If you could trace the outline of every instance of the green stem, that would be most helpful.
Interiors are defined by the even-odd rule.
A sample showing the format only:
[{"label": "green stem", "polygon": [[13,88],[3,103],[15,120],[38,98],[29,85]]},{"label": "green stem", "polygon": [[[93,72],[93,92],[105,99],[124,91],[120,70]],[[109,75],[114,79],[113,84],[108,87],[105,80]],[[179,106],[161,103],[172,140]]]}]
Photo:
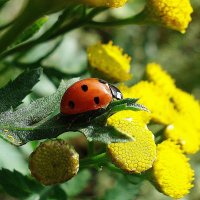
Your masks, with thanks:
[{"label": "green stem", "polygon": [[91,156],[94,154],[94,142],[93,141],[89,142],[91,141],[88,141],[88,155]]},{"label": "green stem", "polygon": [[119,168],[116,167],[112,164],[108,163],[106,166],[109,170],[115,172],[119,173],[123,173],[123,171]]},{"label": "green stem", "polygon": [[100,13],[105,11],[109,9],[108,7],[98,7],[93,9],[87,14],[87,18],[90,19],[91,19]]},{"label": "green stem", "polygon": [[145,24],[145,14],[142,12],[138,14],[124,19],[119,19],[111,21],[105,22],[90,21],[88,24],[89,27],[93,27],[97,28],[100,27],[100,28],[102,27],[106,27],[121,26],[133,24],[137,24],[140,25]]},{"label": "green stem", "polygon": [[65,33],[78,28],[81,27],[85,26],[86,25],[86,21],[83,20],[85,19],[80,19],[78,20],[73,22],[67,26],[60,29],[51,35],[46,41],[51,40],[61,35],[65,34]]},{"label": "green stem", "polygon": [[63,33],[69,32],[84,25],[83,22],[79,23],[79,21],[77,21],[70,24],[66,27],[64,27],[58,31],[51,35],[50,36],[46,34],[36,39],[19,45],[2,53],[0,51],[0,58],[4,58],[4,57],[8,56],[17,52],[24,51],[33,47],[40,43],[43,43],[53,39],[59,36],[65,34]]},{"label": "green stem", "polygon": [[1,53],[6,50],[9,45],[12,44],[23,31],[36,20],[43,15],[39,12],[31,12],[32,9],[27,6],[23,12],[21,14],[16,20],[10,28],[11,29],[8,29],[0,39],[0,53]]},{"label": "green stem", "polygon": [[14,20],[10,22],[9,22],[6,24],[0,26],[0,31],[1,31],[7,28],[11,25],[12,25],[15,20]]},{"label": "green stem", "polygon": [[46,186],[48,187],[44,187],[44,189],[39,193],[40,195],[40,199],[44,199],[43,198],[45,199],[48,195],[50,193],[51,193],[54,187],[58,187],[56,186]]},{"label": "green stem", "polygon": [[80,168],[84,168],[88,166],[95,165],[93,166],[98,166],[100,164],[104,164],[107,160],[108,162],[108,158],[106,153],[101,153],[103,154],[99,154],[91,157],[85,158],[80,160]]}]

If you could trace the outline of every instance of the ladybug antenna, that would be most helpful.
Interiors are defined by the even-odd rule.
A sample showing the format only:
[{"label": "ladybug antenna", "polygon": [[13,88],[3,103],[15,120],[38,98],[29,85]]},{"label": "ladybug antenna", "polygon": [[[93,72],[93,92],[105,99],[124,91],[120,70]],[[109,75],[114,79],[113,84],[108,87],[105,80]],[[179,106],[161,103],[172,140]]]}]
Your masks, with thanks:
[{"label": "ladybug antenna", "polygon": [[118,88],[110,84],[109,85],[110,89],[113,97],[117,99],[118,100],[119,100],[123,99],[123,95],[122,94]]}]

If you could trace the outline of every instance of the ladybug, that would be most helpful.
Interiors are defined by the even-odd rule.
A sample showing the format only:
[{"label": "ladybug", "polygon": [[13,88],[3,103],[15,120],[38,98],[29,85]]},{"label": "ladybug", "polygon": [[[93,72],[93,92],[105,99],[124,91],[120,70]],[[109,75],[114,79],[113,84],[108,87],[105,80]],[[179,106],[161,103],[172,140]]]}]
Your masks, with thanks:
[{"label": "ladybug", "polygon": [[119,90],[119,89],[103,80],[95,78],[88,78],[79,81],[70,86],[66,91],[62,97],[60,110],[62,114],[67,115],[73,115],[95,110],[103,108],[106,108],[114,98],[118,100],[122,99],[123,98],[122,94]]}]

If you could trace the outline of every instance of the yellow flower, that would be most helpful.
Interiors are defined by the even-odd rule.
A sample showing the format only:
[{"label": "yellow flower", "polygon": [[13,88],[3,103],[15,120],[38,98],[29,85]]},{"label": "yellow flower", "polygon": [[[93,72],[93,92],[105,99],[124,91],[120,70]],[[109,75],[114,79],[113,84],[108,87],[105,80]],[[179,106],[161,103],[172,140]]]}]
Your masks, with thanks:
[{"label": "yellow flower", "polygon": [[102,6],[109,7],[115,7],[113,8],[121,7],[129,0],[79,0],[80,2],[88,4],[92,6],[98,7]]},{"label": "yellow flower", "polygon": [[148,80],[154,83],[164,92],[168,95],[171,96],[173,93],[176,87],[175,82],[172,78],[168,73],[164,71],[160,65],[156,63],[150,63],[147,65],[146,72]]},{"label": "yellow flower", "polygon": [[172,121],[173,123],[173,116],[175,115],[175,111],[172,103],[170,101],[168,96],[160,89],[161,88],[153,83],[151,83],[146,81],[142,81],[137,84],[131,87],[127,87],[123,85],[118,86],[121,92],[122,92],[125,98],[139,98],[138,102],[148,108],[151,112],[152,120],[159,123],[169,125]]},{"label": "yellow flower", "polygon": [[179,114],[180,113],[182,115],[188,116],[188,119],[192,119],[190,120],[193,121],[193,125],[200,131],[200,106],[199,101],[198,101],[190,94],[186,92],[181,90],[181,89],[176,88],[172,97],[172,100]]},{"label": "yellow flower", "polygon": [[174,122],[170,125],[168,125],[164,132],[165,137],[170,139],[181,146],[181,148],[185,153],[190,154],[196,153],[199,150],[200,146],[199,133],[195,128],[193,125],[193,123],[187,116],[181,115],[177,115],[177,116]]},{"label": "yellow flower", "polygon": [[147,170],[152,167],[152,165],[156,157],[156,146],[154,141],[154,137],[151,131],[148,130],[146,124],[150,119],[149,113],[144,111],[136,111],[138,112],[130,111],[122,111],[115,114],[108,119],[107,124],[114,127],[121,132],[130,136],[134,139],[132,141],[124,143],[110,143],[107,148],[107,151],[112,160],[114,164],[123,170],[130,173],[140,173]]},{"label": "yellow flower", "polygon": [[183,91],[180,89],[176,88],[174,91],[173,96],[172,94],[171,99],[177,111],[177,116],[175,117],[173,122],[166,128],[165,133],[165,137],[170,139],[181,145],[181,147],[185,153],[191,154],[192,153],[196,153],[200,148],[200,118],[199,120],[200,112],[200,107],[199,103],[193,96],[188,93]]},{"label": "yellow flower", "polygon": [[176,145],[172,142],[168,140],[166,140],[157,146],[157,158],[153,165],[153,173],[155,181],[157,185],[156,185],[160,191],[169,196],[176,199],[181,198],[188,194],[190,189],[193,187],[192,182],[194,178],[194,171],[192,170],[190,165],[188,161],[189,159],[183,154],[178,145]]},{"label": "yellow flower", "polygon": [[92,46],[88,47],[87,51],[88,55],[88,59],[92,70],[95,70],[95,72],[99,73],[102,78],[118,82],[120,82],[128,80],[131,78],[131,74],[129,72],[131,67],[130,64],[131,59],[127,54],[123,54],[122,49],[117,46],[115,46],[110,42],[107,44],[98,43]]},{"label": "yellow flower", "polygon": [[161,24],[172,29],[180,31],[181,33],[185,33],[186,28],[187,28],[189,23],[191,20],[191,14],[193,11],[193,9],[191,5],[189,0],[148,0],[147,3],[146,7],[145,12],[147,16],[147,20],[151,21],[152,22]]},{"label": "yellow flower", "polygon": [[38,180],[45,185],[49,185],[61,183],[66,181],[70,179],[77,174],[79,167],[79,156],[72,146],[70,146],[67,142],[60,140],[48,140],[48,141],[41,143],[39,147],[31,154],[29,162],[29,167],[31,171],[31,174]]}]

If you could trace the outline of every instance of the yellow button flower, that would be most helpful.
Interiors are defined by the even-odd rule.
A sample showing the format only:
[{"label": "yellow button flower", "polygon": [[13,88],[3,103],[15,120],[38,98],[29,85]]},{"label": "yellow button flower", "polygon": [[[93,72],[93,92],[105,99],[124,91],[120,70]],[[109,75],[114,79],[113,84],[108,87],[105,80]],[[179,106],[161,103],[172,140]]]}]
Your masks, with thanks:
[{"label": "yellow button flower", "polygon": [[193,187],[192,182],[194,178],[194,171],[192,170],[190,165],[188,161],[189,160],[182,152],[179,147],[172,142],[167,140],[157,146],[157,158],[153,165],[153,172],[155,181],[159,190],[165,194],[173,198],[178,199],[183,197],[188,194],[191,188]]},{"label": "yellow button flower", "polygon": [[131,78],[130,69],[131,68],[130,63],[131,59],[127,54],[123,54],[122,49],[117,46],[115,46],[110,42],[107,44],[98,43],[92,46],[88,47],[87,51],[88,55],[88,59],[91,67],[91,69],[95,70],[96,73],[99,73],[101,78],[116,82],[120,82],[128,80]]},{"label": "yellow button flower", "polygon": [[142,81],[137,84],[131,87],[127,87],[123,85],[118,86],[121,92],[122,92],[125,98],[139,98],[138,102],[148,108],[151,112],[152,120],[159,123],[168,125],[169,124],[173,121],[173,117],[175,114],[174,106],[173,105],[170,101],[168,96],[160,89],[160,87],[154,84],[147,81]]},{"label": "yellow button flower", "polygon": [[147,16],[147,20],[148,20],[155,23],[159,23],[163,25],[172,29],[180,31],[181,33],[185,33],[186,28],[187,28],[189,23],[191,20],[191,14],[193,11],[193,9],[191,5],[189,0],[148,0],[147,3],[145,11]]},{"label": "yellow button flower", "polygon": [[169,138],[176,142],[176,143],[181,145],[181,147],[185,153],[191,154],[192,153],[196,153],[200,148],[200,118],[199,120],[200,112],[200,107],[199,103],[193,96],[188,93],[176,88],[174,91],[173,96],[172,94],[171,99],[177,111],[177,115],[174,119],[173,123],[168,126],[165,131],[165,134],[166,138]]},{"label": "yellow button flower", "polygon": [[196,100],[193,95],[190,94],[186,92],[181,90],[181,89],[176,88],[172,97],[172,100],[177,110],[181,115],[185,115],[189,117],[187,118],[190,119],[193,121],[193,126],[195,126],[200,132],[200,106],[199,101]]},{"label": "yellow button flower", "polygon": [[80,2],[91,5],[92,6],[98,7],[102,6],[109,7],[118,8],[116,7],[121,7],[129,0],[79,0]]},{"label": "yellow button flower", "polygon": [[197,152],[200,148],[199,132],[196,130],[193,124],[193,120],[192,122],[187,116],[181,115],[177,115],[176,120],[170,125],[168,125],[164,132],[165,137],[170,139],[174,141],[175,143],[180,145],[182,150],[186,153],[188,154],[192,154]]},{"label": "yellow button flower", "polygon": [[45,185],[49,185],[61,183],[66,181],[70,179],[77,174],[79,167],[79,156],[72,146],[70,146],[67,142],[60,140],[50,140],[40,144],[40,146],[31,154],[29,162],[29,167],[31,171],[31,174],[39,181]]},{"label": "yellow button flower", "polygon": [[175,82],[172,78],[168,73],[164,71],[160,65],[156,63],[150,63],[147,65],[146,72],[148,80],[154,83],[155,83],[155,85],[159,86],[163,93],[164,92],[170,96],[172,95],[176,87]]},{"label": "yellow button flower", "polygon": [[147,170],[152,167],[152,165],[156,157],[156,146],[154,141],[154,137],[151,131],[148,130],[146,124],[150,119],[149,113],[144,111],[140,111],[136,112],[132,111],[122,111],[115,114],[108,119],[107,124],[114,127],[121,132],[130,136],[133,138],[133,141],[124,143],[112,143],[108,145],[107,150],[108,153],[111,158],[113,163],[120,168],[125,171],[131,173],[140,173]]}]

